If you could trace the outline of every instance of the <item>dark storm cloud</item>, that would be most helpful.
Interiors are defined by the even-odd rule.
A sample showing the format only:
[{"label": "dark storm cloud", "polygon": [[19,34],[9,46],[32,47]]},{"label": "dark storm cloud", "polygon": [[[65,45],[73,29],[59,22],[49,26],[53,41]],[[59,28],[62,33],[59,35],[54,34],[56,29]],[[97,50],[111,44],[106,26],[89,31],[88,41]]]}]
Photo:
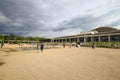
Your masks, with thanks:
[{"label": "dark storm cloud", "polygon": [[[37,13],[36,7],[35,9],[31,2],[27,1],[17,0],[0,0],[0,20],[1,18],[0,23],[0,33],[19,33],[17,34],[22,33],[26,33],[26,34],[33,31],[41,31],[39,30],[44,29],[44,25],[45,24],[41,23],[45,18],[42,13],[42,9],[40,14],[39,11]],[[41,29],[38,28],[41,27]]]},{"label": "dark storm cloud", "polygon": [[13,33],[18,35],[27,36],[34,36],[53,37],[64,36],[66,35],[77,34],[82,31],[88,31],[97,27],[104,26],[114,26],[119,28],[120,23],[120,5],[120,1],[118,0],[111,1],[107,0],[99,0],[101,1],[91,0],[91,2],[90,2],[87,0],[63,0],[57,1],[59,0],[0,0],[0,33],[7,34]]}]

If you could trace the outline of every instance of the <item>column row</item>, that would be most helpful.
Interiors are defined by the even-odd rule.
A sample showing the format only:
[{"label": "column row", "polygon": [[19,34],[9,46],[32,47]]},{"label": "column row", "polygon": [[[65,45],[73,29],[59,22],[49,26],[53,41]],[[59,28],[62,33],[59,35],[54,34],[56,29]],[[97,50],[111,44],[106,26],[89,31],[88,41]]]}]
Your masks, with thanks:
[{"label": "column row", "polygon": [[86,37],[82,37],[70,38],[66,38],[62,39],[64,38],[60,39],[54,39],[54,42],[61,42],[59,43],[64,42],[105,42],[116,41],[120,41],[120,35],[111,35],[113,36],[107,35],[109,36],[96,36]]}]

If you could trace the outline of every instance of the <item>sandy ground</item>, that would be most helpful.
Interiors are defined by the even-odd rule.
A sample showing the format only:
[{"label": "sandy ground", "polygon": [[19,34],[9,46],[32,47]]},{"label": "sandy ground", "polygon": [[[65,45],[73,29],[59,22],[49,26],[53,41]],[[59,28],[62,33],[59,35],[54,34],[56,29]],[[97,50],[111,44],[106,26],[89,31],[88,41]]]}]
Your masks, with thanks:
[{"label": "sandy ground", "polygon": [[95,48],[94,50],[90,48],[86,48],[82,47],[83,48],[78,48],[72,47],[73,48],[65,47],[67,48],[58,47],[60,48],[46,49],[43,53],[39,52],[38,54],[36,50],[20,50],[18,47],[18,45],[5,45],[4,48],[0,49],[0,80],[120,80],[120,49],[115,49],[99,48]]}]

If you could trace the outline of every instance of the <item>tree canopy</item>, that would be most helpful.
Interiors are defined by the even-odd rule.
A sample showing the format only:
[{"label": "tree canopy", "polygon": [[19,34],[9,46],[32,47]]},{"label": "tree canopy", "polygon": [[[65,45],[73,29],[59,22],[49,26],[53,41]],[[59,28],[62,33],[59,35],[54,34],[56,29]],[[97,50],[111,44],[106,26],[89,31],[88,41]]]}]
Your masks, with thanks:
[{"label": "tree canopy", "polygon": [[36,41],[40,41],[49,42],[51,40],[47,38],[34,37],[27,37],[19,36],[12,34],[8,34],[10,35],[0,35],[0,39],[3,40],[23,40]]}]

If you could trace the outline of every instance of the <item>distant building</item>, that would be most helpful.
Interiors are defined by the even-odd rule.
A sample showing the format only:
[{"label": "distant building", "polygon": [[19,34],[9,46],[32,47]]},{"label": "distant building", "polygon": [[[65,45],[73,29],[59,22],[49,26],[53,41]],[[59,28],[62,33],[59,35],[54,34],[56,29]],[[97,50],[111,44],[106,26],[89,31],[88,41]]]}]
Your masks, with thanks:
[{"label": "distant building", "polygon": [[60,43],[64,42],[68,43],[73,42],[110,42],[115,41],[120,42],[120,30],[111,31],[105,32],[98,32],[95,30],[96,31],[83,32],[77,35],[76,35],[69,36],[59,37],[52,39],[52,42],[60,42]]}]

